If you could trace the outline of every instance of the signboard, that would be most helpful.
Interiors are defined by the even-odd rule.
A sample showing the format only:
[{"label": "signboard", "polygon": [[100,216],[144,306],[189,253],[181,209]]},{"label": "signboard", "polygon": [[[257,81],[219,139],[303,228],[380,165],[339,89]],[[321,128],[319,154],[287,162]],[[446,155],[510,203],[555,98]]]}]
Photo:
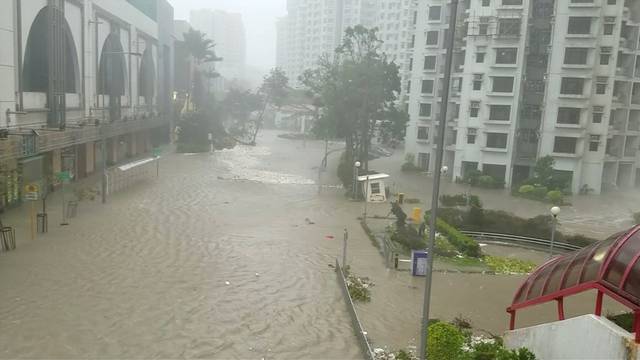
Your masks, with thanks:
[{"label": "signboard", "polygon": [[69,171],[63,171],[56,173],[56,175],[57,179],[61,181],[69,181],[71,178]]},{"label": "signboard", "polygon": [[427,252],[424,250],[413,250],[411,254],[412,272],[412,276],[426,276],[427,260]]},{"label": "signboard", "polygon": [[29,201],[37,201],[38,199],[38,192],[26,192],[24,195],[24,200]]},{"label": "signboard", "polygon": [[39,191],[39,186],[36,184],[27,184],[24,189],[25,193],[28,193],[33,192],[38,193]]}]

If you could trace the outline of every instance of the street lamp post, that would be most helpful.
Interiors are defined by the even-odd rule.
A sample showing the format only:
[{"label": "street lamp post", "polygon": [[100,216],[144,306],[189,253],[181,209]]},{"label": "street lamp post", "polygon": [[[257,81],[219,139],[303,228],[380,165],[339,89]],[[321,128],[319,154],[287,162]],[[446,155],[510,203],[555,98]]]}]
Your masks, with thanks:
[{"label": "street lamp post", "polygon": [[418,355],[421,360],[425,360],[428,356],[427,349],[428,328],[430,315],[431,287],[432,283],[433,261],[433,254],[436,232],[436,222],[438,211],[438,206],[440,186],[440,175],[442,168],[444,153],[444,139],[446,132],[446,121],[449,99],[451,77],[453,60],[454,44],[457,22],[458,0],[452,0],[450,7],[450,14],[448,34],[446,41],[446,50],[445,70],[443,81],[442,105],[439,116],[439,125],[437,139],[435,171],[432,191],[431,210],[429,222],[429,238],[427,246],[427,258],[425,282],[425,289],[423,303],[423,310],[420,333],[420,346]]},{"label": "street lamp post", "polygon": [[553,218],[552,221],[552,225],[550,243],[549,258],[553,257],[554,244],[555,238],[556,227],[557,221],[557,217],[561,210],[558,206],[555,206],[550,209],[550,213],[551,213]]},{"label": "street lamp post", "polygon": [[357,198],[357,190],[358,188],[357,183],[358,185],[359,168],[361,165],[362,164],[358,161],[357,160],[354,164],[354,170],[353,189],[352,187],[353,193],[353,199],[356,200]]}]

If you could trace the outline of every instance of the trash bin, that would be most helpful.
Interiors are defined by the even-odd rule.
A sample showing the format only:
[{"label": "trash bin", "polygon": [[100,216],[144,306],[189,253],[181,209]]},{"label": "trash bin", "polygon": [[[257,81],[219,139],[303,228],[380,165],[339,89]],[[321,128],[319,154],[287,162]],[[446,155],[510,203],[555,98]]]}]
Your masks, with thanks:
[{"label": "trash bin", "polygon": [[39,233],[46,233],[48,230],[48,215],[45,213],[38,213],[37,216],[37,229]]},{"label": "trash bin", "polygon": [[66,213],[66,218],[75,218],[77,214],[78,201],[69,201],[67,202]]},{"label": "trash bin", "polygon": [[398,193],[398,200],[399,204],[403,204],[404,203],[404,199],[405,195],[404,193]]}]

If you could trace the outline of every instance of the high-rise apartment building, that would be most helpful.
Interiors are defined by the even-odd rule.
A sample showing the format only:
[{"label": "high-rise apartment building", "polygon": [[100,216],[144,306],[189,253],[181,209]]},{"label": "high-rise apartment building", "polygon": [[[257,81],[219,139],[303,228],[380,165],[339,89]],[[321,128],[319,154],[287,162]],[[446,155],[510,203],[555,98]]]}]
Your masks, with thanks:
[{"label": "high-rise apartment building", "polygon": [[413,29],[413,19],[417,0],[289,0],[287,4],[288,15],[277,22],[278,37],[277,54],[277,66],[283,68],[293,83],[307,69],[314,67],[321,56],[326,55],[331,56],[339,45],[346,29],[358,25],[379,29],[378,37],[385,42],[381,49],[402,68],[408,70],[408,57],[406,53],[413,49],[409,46]]},{"label": "high-rise apartment building", "polygon": [[243,78],[246,64],[246,35],[244,25],[241,14],[228,12],[220,10],[201,9],[191,11],[190,16],[190,23],[194,29],[198,30],[206,34],[215,44],[215,51],[217,56],[222,57],[222,61],[216,62],[215,66],[216,70],[225,78],[229,80],[236,78]]},{"label": "high-rise apartment building", "polygon": [[[640,5],[633,0],[467,0],[460,3],[455,37],[453,72],[446,128],[444,165],[452,169],[452,177],[462,177],[469,171],[478,169],[509,186],[520,183],[531,175],[535,160],[550,154],[555,160],[555,170],[567,178],[574,193],[587,188],[597,193],[611,187],[631,188],[640,182],[640,153]],[[417,165],[428,171],[433,171],[438,118],[440,110],[450,3],[442,0],[421,1],[417,14],[409,109],[411,120],[407,135],[406,152],[415,155]]]}]

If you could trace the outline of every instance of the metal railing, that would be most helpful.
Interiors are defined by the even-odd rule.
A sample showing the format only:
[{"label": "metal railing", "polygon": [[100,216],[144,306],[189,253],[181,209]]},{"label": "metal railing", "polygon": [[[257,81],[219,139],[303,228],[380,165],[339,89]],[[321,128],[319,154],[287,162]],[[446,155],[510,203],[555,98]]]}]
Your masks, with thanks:
[{"label": "metal railing", "polygon": [[[537,249],[544,248],[549,248],[551,243],[550,240],[520,236],[516,235],[473,231],[460,231],[464,234],[473,238],[477,241],[490,242],[499,242],[529,247]],[[568,252],[582,249],[582,247],[564,242],[554,241],[554,248]]]},{"label": "metal railing", "polygon": [[353,327],[360,344],[362,352],[366,359],[370,360],[374,360],[374,355],[366,333],[357,315],[353,301],[349,293],[344,272],[338,260],[336,259],[335,267],[338,278],[347,306],[353,325]]}]

